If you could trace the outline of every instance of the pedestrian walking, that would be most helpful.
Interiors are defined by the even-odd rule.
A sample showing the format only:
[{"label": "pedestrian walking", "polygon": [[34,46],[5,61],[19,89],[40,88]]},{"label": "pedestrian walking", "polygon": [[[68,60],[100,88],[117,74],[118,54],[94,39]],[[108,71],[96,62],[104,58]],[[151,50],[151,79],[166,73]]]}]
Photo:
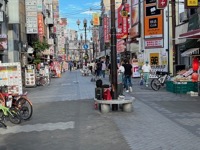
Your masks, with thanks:
[{"label": "pedestrian walking", "polygon": [[97,65],[97,77],[98,79],[101,75],[102,68],[102,64],[100,60],[98,60]]},{"label": "pedestrian walking", "polygon": [[132,84],[131,80],[132,74],[132,66],[127,59],[126,61],[125,59],[124,63],[126,64],[123,65],[125,70],[124,73],[124,80],[125,84],[126,92],[132,92]]},{"label": "pedestrian walking", "polygon": [[71,60],[69,63],[69,65],[70,73],[72,71],[73,63]]},{"label": "pedestrian walking", "polygon": [[123,95],[123,91],[124,87],[123,89],[124,85],[124,70],[125,72],[124,66],[120,65],[118,71],[118,76],[117,77],[118,81],[117,79],[118,83],[118,89],[117,87],[118,91],[118,95]]},{"label": "pedestrian walking", "polygon": [[102,77],[105,78],[106,65],[105,61],[103,61],[102,64]]},{"label": "pedestrian walking", "polygon": [[144,65],[142,67],[143,75],[146,87],[148,87],[149,81],[149,77],[151,70],[151,66],[150,66],[148,61],[146,61]]},{"label": "pedestrian walking", "polygon": [[124,74],[125,70],[124,65],[123,67],[124,63],[122,60],[119,65],[119,70],[122,74],[122,80],[123,88],[125,88]]},{"label": "pedestrian walking", "polygon": [[90,64],[91,69],[90,67],[91,71],[91,74],[94,75],[95,75],[95,62],[93,60]]}]

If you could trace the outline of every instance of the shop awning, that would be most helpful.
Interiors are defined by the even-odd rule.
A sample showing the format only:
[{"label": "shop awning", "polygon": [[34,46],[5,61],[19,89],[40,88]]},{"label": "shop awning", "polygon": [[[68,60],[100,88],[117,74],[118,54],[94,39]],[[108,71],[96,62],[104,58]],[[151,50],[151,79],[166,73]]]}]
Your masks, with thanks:
[{"label": "shop awning", "polygon": [[110,55],[111,50],[109,49],[105,50],[107,51],[101,51],[98,57],[95,58],[98,59],[102,57],[105,57],[106,55]]},{"label": "shop awning", "polygon": [[189,31],[185,33],[181,34],[180,34],[179,38],[185,38],[198,39],[200,38],[200,29],[194,29],[196,30]]},{"label": "shop awning", "polygon": [[199,48],[192,48],[187,50],[181,54],[182,57],[186,57],[191,55],[194,54],[198,54],[199,52]]}]

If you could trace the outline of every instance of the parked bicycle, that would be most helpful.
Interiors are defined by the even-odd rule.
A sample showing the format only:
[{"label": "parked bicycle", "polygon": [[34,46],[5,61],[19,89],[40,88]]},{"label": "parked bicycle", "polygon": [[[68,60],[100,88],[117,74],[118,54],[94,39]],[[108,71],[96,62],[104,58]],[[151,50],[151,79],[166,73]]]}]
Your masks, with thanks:
[{"label": "parked bicycle", "polygon": [[0,128],[3,128],[1,127],[6,128],[7,128],[7,126],[4,122],[0,121]]},{"label": "parked bicycle", "polygon": [[156,74],[157,78],[153,79],[151,82],[151,88],[156,91],[158,91],[161,87],[165,85],[165,83],[170,77],[170,73],[166,72],[157,71]]},{"label": "parked bicycle", "polygon": [[33,113],[33,109],[32,102],[28,99],[27,94],[27,92],[24,93],[19,95],[18,94],[12,95],[13,101],[12,103],[13,107],[17,107],[19,109],[21,118],[24,120],[27,120],[31,118]]},{"label": "parked bicycle", "polygon": [[50,80],[46,77],[48,76],[43,76],[43,75],[38,73],[36,76],[36,85],[40,86],[44,86],[50,84]]},{"label": "parked bicycle", "polygon": [[11,107],[16,108],[19,112],[21,119],[26,120],[30,119],[32,115],[33,111],[32,102],[28,99],[27,94],[27,92],[26,92],[22,94],[8,94],[8,88],[7,86],[3,86],[1,87],[0,88],[0,104],[5,107]]},{"label": "parked bicycle", "polygon": [[[0,91],[0,121],[4,123],[7,119],[7,117],[10,121],[11,122],[15,124],[19,124],[21,121],[21,119],[19,111],[17,108],[10,106],[11,107],[7,106],[5,105],[7,105],[5,97],[5,93],[1,93]],[[8,96],[7,94],[6,96],[10,98],[9,94]]]}]

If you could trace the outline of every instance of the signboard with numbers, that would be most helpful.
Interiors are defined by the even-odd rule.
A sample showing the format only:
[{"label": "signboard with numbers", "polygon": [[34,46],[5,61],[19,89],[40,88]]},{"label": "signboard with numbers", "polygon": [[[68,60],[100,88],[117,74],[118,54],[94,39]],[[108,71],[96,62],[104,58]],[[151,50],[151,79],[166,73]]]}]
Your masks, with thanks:
[{"label": "signboard with numbers", "polygon": [[151,0],[147,0],[146,3],[144,3],[144,34],[145,39],[148,38],[162,38],[164,33],[163,26],[164,26],[163,19],[164,21],[163,16],[163,10],[159,9],[157,9],[156,2],[157,1]]},{"label": "signboard with numbers", "polygon": [[26,16],[26,33],[29,34],[36,34],[38,33],[38,29],[37,14],[37,0],[25,0]]},{"label": "signboard with numbers", "polygon": [[145,47],[146,48],[161,48],[165,45],[162,44],[164,43],[162,38],[158,39],[145,39],[144,41],[145,45],[144,43]]},{"label": "signboard with numbers", "polygon": [[0,86],[1,86],[7,85],[8,87],[8,92],[14,94],[22,94],[22,80],[21,71],[21,67],[19,62],[15,62],[17,63],[0,63]]},{"label": "signboard with numbers", "polygon": [[33,64],[28,64],[25,70],[25,86],[28,87],[32,87],[36,86],[36,82],[35,77],[36,76],[35,73],[35,65]]}]

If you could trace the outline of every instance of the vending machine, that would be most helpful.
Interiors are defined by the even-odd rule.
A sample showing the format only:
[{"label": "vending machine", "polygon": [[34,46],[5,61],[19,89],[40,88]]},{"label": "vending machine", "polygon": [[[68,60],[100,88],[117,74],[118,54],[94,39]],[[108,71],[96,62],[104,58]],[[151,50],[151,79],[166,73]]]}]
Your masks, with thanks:
[{"label": "vending machine", "polygon": [[25,70],[25,87],[35,87],[36,85],[36,75],[35,70],[36,68],[34,64],[28,64]]}]

